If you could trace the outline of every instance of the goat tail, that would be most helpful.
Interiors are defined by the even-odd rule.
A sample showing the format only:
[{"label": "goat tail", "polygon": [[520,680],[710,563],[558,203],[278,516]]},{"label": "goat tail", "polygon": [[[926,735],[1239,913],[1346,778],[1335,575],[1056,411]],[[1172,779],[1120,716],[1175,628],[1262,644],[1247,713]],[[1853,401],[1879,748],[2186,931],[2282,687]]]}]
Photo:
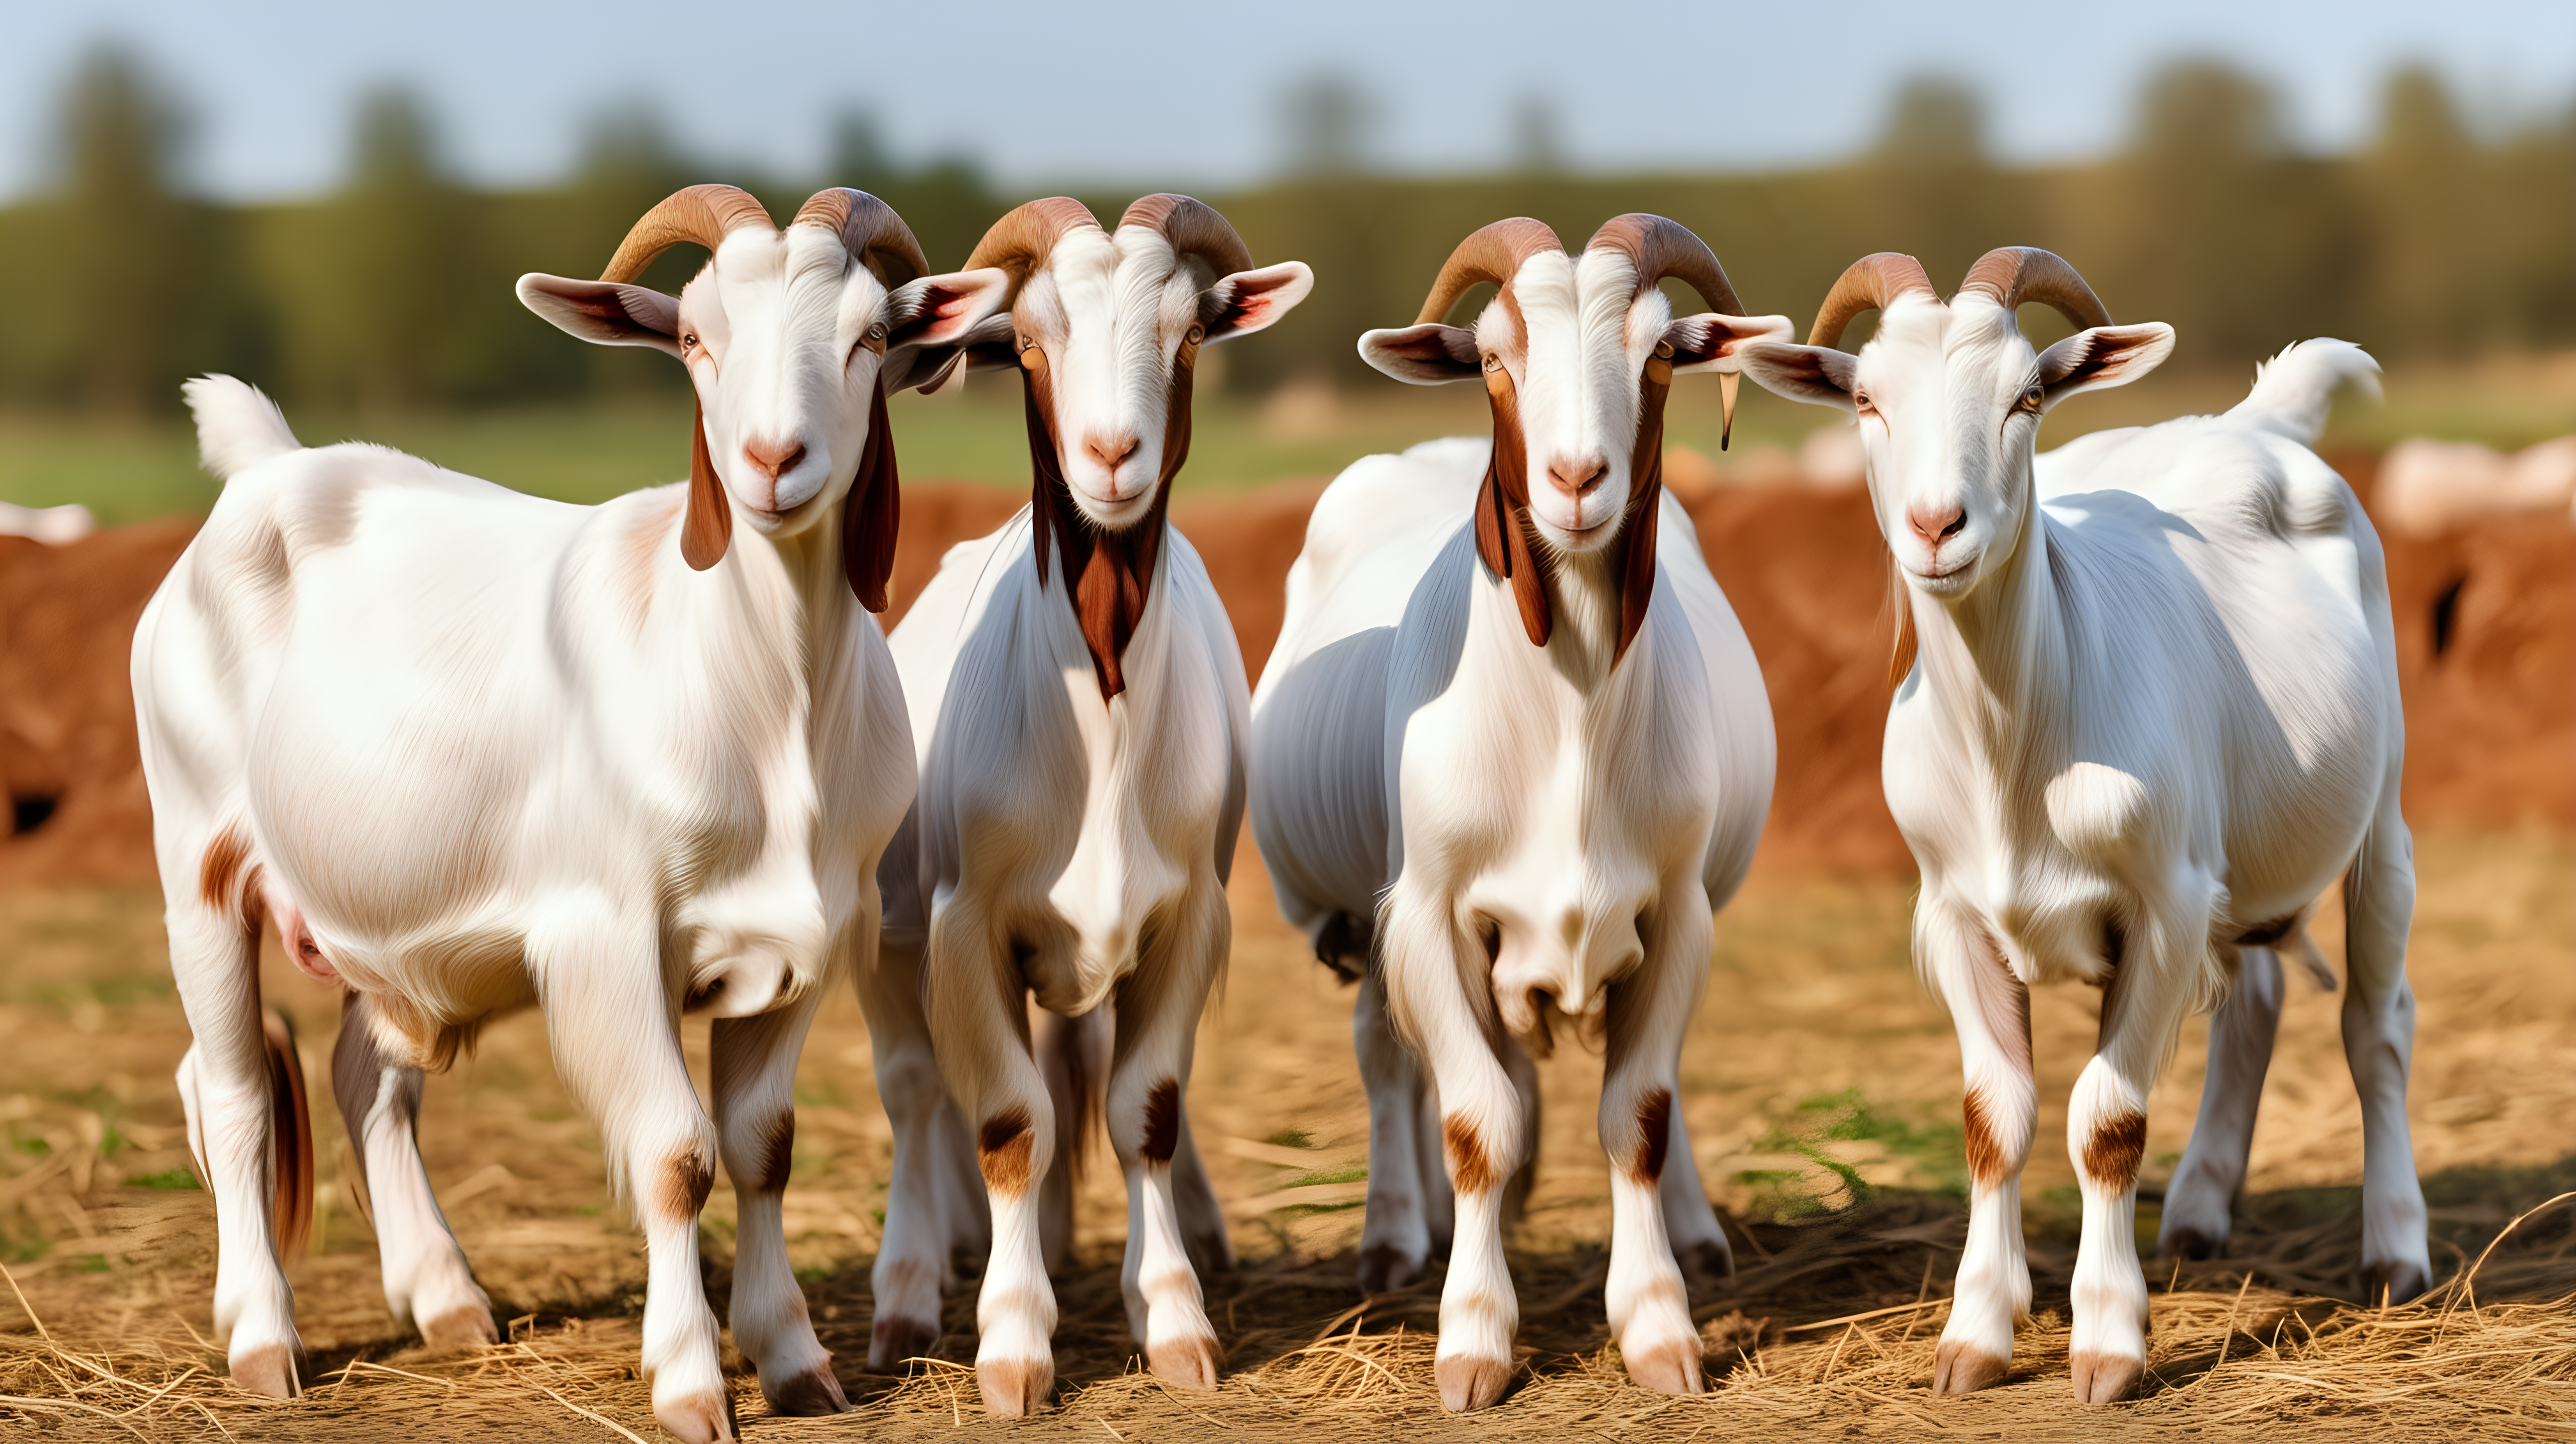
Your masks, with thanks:
[{"label": "goat tail", "polygon": [[302,448],[275,403],[258,389],[232,376],[216,374],[195,378],[183,383],[182,390],[196,421],[203,467],[219,480],[226,480],[246,469]]},{"label": "goat tail", "polygon": [[281,1261],[290,1265],[301,1258],[307,1247],[314,1215],[316,1158],[306,1084],[291,1025],[279,1010],[263,1009],[263,1030],[270,1072],[271,1136],[275,1167],[274,1228]]},{"label": "goat tail", "polygon": [[2267,362],[2258,364],[2256,381],[2247,397],[2226,415],[2306,446],[2313,446],[2325,429],[2332,393],[2349,382],[2375,401],[2381,398],[2379,363],[2358,345],[2333,338],[2316,338],[2294,343]]}]

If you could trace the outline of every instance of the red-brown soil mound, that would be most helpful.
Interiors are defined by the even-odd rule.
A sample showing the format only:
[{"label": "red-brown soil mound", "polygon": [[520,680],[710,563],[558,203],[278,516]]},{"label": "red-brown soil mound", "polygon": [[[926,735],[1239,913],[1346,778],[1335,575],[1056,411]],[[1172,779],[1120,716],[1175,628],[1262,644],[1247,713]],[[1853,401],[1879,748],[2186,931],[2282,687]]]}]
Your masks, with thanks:
[{"label": "red-brown soil mound", "polygon": [[[2414,825],[2487,828],[2533,823],[2576,829],[2576,532],[2546,520],[2487,523],[2431,540],[2386,539],[2410,736],[2405,805]],[[1878,773],[1890,621],[1885,555],[1864,495],[1793,488],[1715,488],[1687,498],[1713,569],[1742,618],[1763,666],[1780,736],[1780,780],[1761,865],[1771,868],[1903,869],[1909,860],[1880,799]],[[141,609],[194,530],[178,518],[106,530],[65,548],[0,537],[0,764],[21,830],[0,842],[0,886],[154,881],[148,803],[138,765],[127,673],[131,632]],[[1283,585],[1320,483],[1306,482],[1176,502],[1173,519],[1200,550],[1229,607],[1249,668],[1257,675],[1280,626]],[[901,616],[948,547],[994,528],[1023,501],[1017,491],[933,482],[907,486],[890,624]],[[2337,457],[2367,495],[2370,458]]]}]

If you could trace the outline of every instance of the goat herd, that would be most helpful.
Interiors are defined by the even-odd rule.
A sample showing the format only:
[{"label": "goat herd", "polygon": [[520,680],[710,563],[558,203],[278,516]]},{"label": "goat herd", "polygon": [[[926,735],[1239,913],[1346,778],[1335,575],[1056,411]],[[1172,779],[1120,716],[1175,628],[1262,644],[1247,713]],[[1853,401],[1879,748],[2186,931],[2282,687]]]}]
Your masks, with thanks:
[{"label": "goat herd", "polygon": [[[1369,364],[1410,384],[1481,381],[1493,431],[1354,463],[1316,505],[1257,694],[1207,569],[1167,518],[1201,348],[1268,327],[1310,292],[1305,264],[1257,266],[1228,222],[1189,197],[1147,196],[1106,231],[1072,199],[1035,200],[999,220],[958,272],[933,275],[908,227],[871,195],[826,189],[782,231],[747,193],[711,184],[675,193],[636,224],[598,281],[527,275],[520,299],[578,338],[665,350],[687,368],[698,402],[690,480],[585,508],[540,501],[362,443],[304,450],[264,396],[227,377],[187,385],[220,500],[137,627],[132,673],[176,978],[195,1040],[177,1080],[220,1227],[215,1319],[242,1387],[294,1395],[301,1351],[283,1267],[309,1218],[313,1160],[300,1065],[258,986],[259,930],[272,919],[293,963],[346,989],[331,1078],[371,1200],[389,1305],[437,1346],[491,1341],[493,1312],[436,1205],[414,1136],[423,1085],[497,1011],[534,1004],[650,1245],[641,1360],[661,1424],[693,1442],[734,1432],[696,1228],[720,1159],[740,1204],[730,1328],[776,1413],[847,1407],[788,1261],[781,1225],[799,1048],[827,985],[856,986],[894,1139],[868,1367],[893,1372],[937,1340],[943,1292],[981,1263],[976,1376],[994,1414],[1043,1409],[1071,1202],[1063,1164],[1096,1114],[1125,1173],[1128,1325],[1160,1379],[1208,1388],[1221,1367],[1199,1280],[1232,1256],[1184,1104],[1197,1022],[1231,945],[1225,884],[1246,812],[1283,911],[1358,989],[1353,1033],[1371,1114],[1362,1286],[1404,1286],[1445,1251],[1436,1382],[1451,1409],[1488,1407],[1507,1387],[1518,1315],[1502,1237],[1533,1152],[1534,1068],[1559,1026],[1597,1034],[1614,1219],[1605,1307],[1630,1376],[1667,1393],[1704,1387],[1685,1281],[1732,1268],[1676,1103],[1679,1047],[1708,977],[1713,915],[1743,880],[1771,800],[1775,738],[1759,665],[1661,472],[1664,403],[1677,372],[1857,413],[1873,502],[1902,589],[1883,782],[1922,875],[1915,951],[1958,1028],[1973,1207],[1933,1389],[1961,1393],[1999,1380],[2031,1300],[2017,1193],[2036,1127],[2027,986],[2071,978],[2102,988],[2101,1042],[2073,1089],[2068,1138],[2084,1198],[2071,1365],[2079,1400],[2119,1400],[2140,1380],[2148,1299],[2131,1232],[2148,1090],[2187,1012],[2217,1008],[2202,1115],[2163,1204],[2163,1248],[2203,1256],[2226,1243],[2290,953],[2322,969],[2302,921],[2339,873],[2350,923],[2343,1035],[2365,1116],[2367,1286],[2402,1299],[2427,1285],[2426,1218],[2407,1139],[2409,838],[2397,806],[2402,727],[2381,548],[2348,487],[2310,451],[2334,387],[2377,371],[2346,342],[2291,346],[2229,413],[2101,434],[2035,456],[2040,418],[2066,396],[2137,379],[2171,351],[2169,326],[2115,324],[2073,268],[2044,250],[1996,249],[1946,302],[1911,257],[1879,253],[1849,267],[1800,346],[1786,317],[1747,317],[1708,246],[1663,217],[1617,216],[1576,253],[1536,220],[1496,221],[1456,247],[1412,325],[1359,338]],[[956,547],[892,635],[881,632],[900,504],[886,396],[988,367],[1021,375],[1033,501],[996,534]],[[713,253],[677,298],[635,282],[679,242]],[[711,1017],[711,1117],[682,1062],[680,1017]],[[2059,309],[2079,330],[2041,352],[2016,327],[2025,301]],[[1469,327],[1443,318],[1479,282],[1499,288]],[[1693,288],[1710,309],[1674,317],[1663,280]],[[1855,355],[1835,343],[1869,309],[1879,330]]]}]

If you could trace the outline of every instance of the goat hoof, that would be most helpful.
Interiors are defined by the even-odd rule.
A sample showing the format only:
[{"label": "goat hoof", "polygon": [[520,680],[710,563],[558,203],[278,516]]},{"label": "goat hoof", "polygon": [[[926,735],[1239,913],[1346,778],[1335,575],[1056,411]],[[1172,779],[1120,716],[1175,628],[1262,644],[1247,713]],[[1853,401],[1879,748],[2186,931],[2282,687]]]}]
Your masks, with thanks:
[{"label": "goat hoof", "polygon": [[978,1362],[977,1377],[988,1414],[999,1417],[1027,1417],[1043,1411],[1054,1382],[1051,1360],[998,1359]]},{"label": "goat hoof", "polygon": [[714,1444],[718,1441],[734,1441],[737,1437],[735,1416],[730,1394],[720,1391],[686,1395],[666,1401],[656,1400],[654,1408],[655,1418],[663,1430],[688,1444]]},{"label": "goat hoof", "polygon": [[439,1354],[469,1352],[492,1346],[498,1342],[498,1334],[489,1308],[457,1308],[428,1320],[420,1326],[425,1350]]},{"label": "goat hoof", "polygon": [[785,1417],[823,1417],[847,1411],[850,1406],[841,1385],[826,1361],[773,1383],[764,1377],[761,1384],[771,1415]]},{"label": "goat hoof", "polygon": [[1215,1388],[1221,1355],[1216,1340],[1206,1335],[1185,1335],[1149,1345],[1147,1352],[1150,1369],[1158,1379],[1175,1386],[1202,1390]]},{"label": "goat hoof", "polygon": [[1410,1258],[1393,1246],[1375,1245],[1362,1250],[1360,1257],[1359,1281],[1362,1294],[1372,1296],[1405,1288],[1419,1281],[1423,1273],[1422,1261]]},{"label": "goat hoof", "polygon": [[1445,1409],[1452,1412],[1467,1412],[1489,1408],[1501,1399],[1510,1378],[1510,1366],[1507,1360],[1457,1355],[1438,1358],[1435,1368],[1435,1375]]},{"label": "goat hoof", "polygon": [[898,1374],[905,1371],[907,1361],[928,1355],[937,1342],[939,1329],[932,1323],[900,1316],[877,1318],[872,1326],[867,1368],[869,1372],[877,1374]]},{"label": "goat hoof", "polygon": [[1676,1251],[1676,1262],[1683,1276],[1686,1288],[1692,1294],[1714,1293],[1733,1278],[1735,1270],[1731,1250],[1723,1241],[1708,1241]]},{"label": "goat hoof", "polygon": [[2009,1359],[1972,1346],[1945,1343],[1938,1348],[1932,1392],[1939,1396],[1959,1395],[1978,1391],[2000,1382],[2007,1371]]},{"label": "goat hoof", "polygon": [[2075,1395],[2079,1402],[2089,1404],[2108,1404],[2128,1398],[2135,1392],[2143,1373],[2143,1359],[2089,1351],[2076,1351],[2070,1358]]},{"label": "goat hoof", "polygon": [[2422,1294],[2429,1283],[2424,1270],[2411,1263],[2394,1260],[2384,1260],[2365,1265],[2366,1304],[2376,1306],[2385,1303],[2391,1305],[2406,1303]]},{"label": "goat hoof", "polygon": [[1670,1341],[1631,1352],[1622,1347],[1622,1356],[1632,1382],[1643,1388],[1668,1395],[1695,1395],[1704,1392],[1700,1351],[1695,1341]]},{"label": "goat hoof", "polygon": [[2190,1227],[2178,1227],[2162,1240],[2159,1253],[2162,1258],[2195,1261],[2212,1259],[2222,1256],[2225,1238],[2214,1238],[2198,1229]]},{"label": "goat hoof", "polygon": [[233,1353],[228,1361],[233,1384],[247,1392],[273,1398],[285,1399],[299,1396],[301,1392],[294,1351],[284,1344],[268,1344]]}]

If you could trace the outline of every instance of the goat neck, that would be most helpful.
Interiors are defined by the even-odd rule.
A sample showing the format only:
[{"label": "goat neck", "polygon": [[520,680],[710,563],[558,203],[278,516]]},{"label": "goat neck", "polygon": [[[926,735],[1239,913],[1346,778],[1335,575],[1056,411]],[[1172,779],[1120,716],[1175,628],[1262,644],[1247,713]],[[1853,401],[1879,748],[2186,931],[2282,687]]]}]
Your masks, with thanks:
[{"label": "goat neck", "polygon": [[2063,560],[2052,546],[2048,522],[2038,505],[2028,457],[2018,458],[2026,500],[2020,511],[2018,534],[1992,574],[1969,595],[1953,600],[1927,596],[1899,582],[1911,627],[1919,683],[1973,744],[2001,766],[2016,749],[2056,732],[2055,720],[2065,707],[2071,656],[2059,584]]},{"label": "goat neck", "polygon": [[1166,528],[1171,483],[1186,460],[1190,442],[1192,386],[1198,344],[1184,343],[1175,361],[1168,400],[1169,412],[1156,491],[1146,516],[1118,533],[1102,531],[1075,503],[1061,469],[1046,354],[1035,346],[1020,353],[1026,422],[1033,468],[1032,527],[1034,558],[1042,587],[1050,580],[1050,553],[1063,558],[1066,594],[1092,659],[1104,704],[1126,690],[1123,652],[1141,624],[1151,596]]}]

